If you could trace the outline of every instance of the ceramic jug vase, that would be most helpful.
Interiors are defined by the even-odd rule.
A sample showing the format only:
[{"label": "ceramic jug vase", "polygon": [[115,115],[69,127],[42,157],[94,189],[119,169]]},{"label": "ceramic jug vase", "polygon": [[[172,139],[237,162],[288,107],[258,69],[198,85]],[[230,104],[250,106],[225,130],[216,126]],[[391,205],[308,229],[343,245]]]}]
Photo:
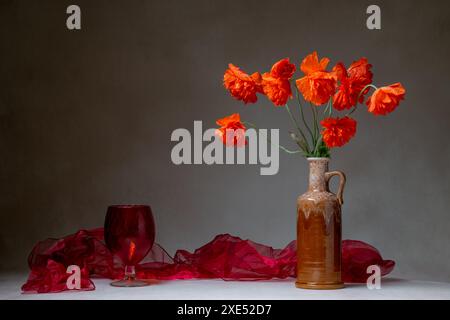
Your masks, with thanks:
[{"label": "ceramic jug vase", "polygon": [[[341,277],[341,206],[343,202],[343,192],[346,179],[344,173],[337,171],[328,171],[329,158],[308,158],[310,171],[309,176],[309,186],[308,191],[299,197],[297,201],[297,277],[296,284],[297,288],[314,289],[336,289],[344,287]],[[331,177],[336,175],[341,177],[337,194],[330,192],[328,183]]]}]

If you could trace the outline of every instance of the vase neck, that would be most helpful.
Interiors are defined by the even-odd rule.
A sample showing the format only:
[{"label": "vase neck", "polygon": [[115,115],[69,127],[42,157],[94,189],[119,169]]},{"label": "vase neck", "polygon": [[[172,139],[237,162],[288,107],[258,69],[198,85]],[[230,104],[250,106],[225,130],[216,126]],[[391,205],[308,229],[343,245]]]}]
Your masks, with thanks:
[{"label": "vase neck", "polygon": [[308,158],[309,165],[310,169],[309,178],[309,191],[326,191],[328,190],[325,174],[328,170],[328,166],[329,158]]}]

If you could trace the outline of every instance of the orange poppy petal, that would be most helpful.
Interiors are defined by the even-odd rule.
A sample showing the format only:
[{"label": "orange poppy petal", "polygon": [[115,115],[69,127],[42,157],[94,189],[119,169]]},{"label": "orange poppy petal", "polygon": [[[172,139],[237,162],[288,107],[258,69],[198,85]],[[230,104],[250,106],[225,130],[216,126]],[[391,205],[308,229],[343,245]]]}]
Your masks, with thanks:
[{"label": "orange poppy petal", "polygon": [[299,90],[302,94],[305,100],[310,102],[316,105],[321,105],[327,102],[334,93],[336,89],[335,85],[336,83],[335,77],[331,73],[323,72],[315,72],[312,74],[296,80],[296,84]]},{"label": "orange poppy petal", "polygon": [[285,58],[285,59],[280,60],[273,65],[270,73],[272,77],[284,79],[288,80],[292,77],[294,73],[296,68],[294,64],[290,63],[289,58]]},{"label": "orange poppy petal", "polygon": [[300,67],[303,72],[307,75],[319,71],[325,71],[328,64],[330,60],[327,58],[322,58],[319,63],[318,55],[316,51],[313,52],[313,53],[305,57],[302,62]]},{"label": "orange poppy petal", "polygon": [[356,131],[357,122],[353,119],[347,116],[342,118],[328,118],[321,121],[321,125],[322,125],[324,129],[322,132],[322,138],[326,145],[330,148],[336,147],[340,147],[344,145],[349,142],[351,138],[355,135]]},{"label": "orange poppy petal", "polygon": [[225,87],[230,93],[233,97],[244,102],[245,104],[249,103],[253,103],[257,101],[257,92],[262,92],[261,86],[257,81],[258,77],[256,73],[251,76],[242,71],[237,67],[230,63],[229,68],[225,71],[223,79],[223,83]]},{"label": "orange poppy petal", "polygon": [[404,88],[400,83],[396,83],[391,85],[383,87],[378,88],[367,101],[368,111],[376,115],[385,115],[393,112],[404,98],[406,90]]},{"label": "orange poppy petal", "polygon": [[262,85],[264,93],[276,106],[282,106],[287,103],[288,99],[292,97],[292,93],[289,80],[281,78],[277,78],[273,77],[268,73],[264,73],[263,78]]},{"label": "orange poppy petal", "polygon": [[215,134],[222,139],[222,141],[225,145],[230,146],[236,145],[240,147],[245,145],[247,143],[245,139],[245,132],[246,128],[240,120],[240,115],[237,113],[231,115],[217,120],[216,123],[221,127],[215,130]]}]

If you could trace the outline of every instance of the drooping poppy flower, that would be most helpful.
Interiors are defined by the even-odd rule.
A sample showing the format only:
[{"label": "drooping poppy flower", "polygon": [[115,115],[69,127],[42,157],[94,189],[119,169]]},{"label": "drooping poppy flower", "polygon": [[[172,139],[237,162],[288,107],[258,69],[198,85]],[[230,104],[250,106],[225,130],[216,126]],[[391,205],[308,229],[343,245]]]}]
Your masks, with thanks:
[{"label": "drooping poppy flower", "polygon": [[288,99],[292,97],[292,93],[289,81],[295,71],[295,65],[290,63],[288,57],[275,63],[272,67],[270,73],[264,73],[262,76],[262,82],[261,82],[264,94],[277,106],[282,106],[287,103]]},{"label": "drooping poppy flower", "polygon": [[277,78],[273,77],[270,73],[264,73],[262,77],[262,85],[264,94],[277,106],[282,106],[286,104],[288,99],[292,97],[292,93],[289,80],[281,78]]},{"label": "drooping poppy flower", "polygon": [[316,105],[321,105],[327,102],[334,93],[336,88],[335,89],[336,78],[334,74],[326,71],[326,68],[329,62],[329,58],[322,58],[319,62],[317,52],[314,52],[307,56],[302,62],[300,67],[305,75],[304,77],[296,80],[296,84],[306,101],[309,101]]},{"label": "drooping poppy flower", "polygon": [[293,75],[295,71],[295,65],[291,63],[290,64],[289,58],[285,58],[285,59],[280,60],[273,65],[270,72],[270,75],[275,78],[279,78],[289,80]]},{"label": "drooping poppy flower", "polygon": [[216,130],[215,134],[222,139],[223,143],[228,146],[234,146],[232,145],[243,146],[246,144],[245,136],[245,132],[246,128],[240,120],[240,114],[236,113],[218,120],[215,122],[221,127]]},{"label": "drooping poppy flower", "polygon": [[347,116],[342,118],[327,118],[321,121],[321,125],[322,125],[324,129],[322,132],[322,138],[326,145],[330,148],[336,147],[340,147],[344,145],[355,135],[357,122],[353,119]]},{"label": "drooping poppy flower", "polygon": [[232,96],[238,100],[242,100],[245,104],[250,103],[255,103],[257,100],[257,93],[263,93],[261,85],[261,76],[258,72],[249,75],[241,70],[237,67],[230,63],[228,68],[224,74],[223,82],[225,87],[230,93]]},{"label": "drooping poppy flower", "polygon": [[400,83],[396,83],[391,85],[379,88],[375,90],[371,97],[367,100],[368,111],[376,115],[385,115],[395,110],[395,109],[399,104],[402,99],[404,99],[405,91],[404,87]]},{"label": "drooping poppy flower", "polygon": [[354,81],[364,85],[364,86],[371,83],[372,81],[373,74],[371,71],[372,65],[368,63],[368,62],[367,58],[362,58],[358,60],[353,62],[350,66],[347,71],[350,78],[354,79]]},{"label": "drooping poppy flower", "polygon": [[365,86],[371,83],[373,75],[370,69],[371,69],[372,65],[368,63],[367,58],[361,58],[361,59],[352,63],[347,71],[342,63],[338,63],[333,69],[336,78],[340,83],[338,90],[333,97],[333,107],[338,110],[349,109],[357,104],[359,96],[359,102],[363,102],[364,98],[364,94],[368,93],[368,88],[361,93]]}]

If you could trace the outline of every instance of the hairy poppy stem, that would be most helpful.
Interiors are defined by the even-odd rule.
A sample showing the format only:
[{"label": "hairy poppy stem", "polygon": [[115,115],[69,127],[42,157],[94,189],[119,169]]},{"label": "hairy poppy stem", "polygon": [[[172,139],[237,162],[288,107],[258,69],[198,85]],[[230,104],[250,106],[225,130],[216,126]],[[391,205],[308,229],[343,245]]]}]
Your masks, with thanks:
[{"label": "hairy poppy stem", "polygon": [[318,117],[317,112],[317,108],[315,107],[310,103],[309,104],[313,115],[314,127],[314,131],[313,146],[313,150],[316,150],[319,133],[319,130],[317,120]]},{"label": "hairy poppy stem", "polygon": [[359,93],[356,101],[356,105],[354,107],[350,112],[346,114],[346,116],[350,116],[352,113],[356,111],[359,101],[359,100],[361,96],[367,88],[371,87],[372,88],[376,90],[378,89],[375,85],[371,84],[369,84],[364,87],[363,88]]},{"label": "hairy poppy stem", "polygon": [[298,123],[291,112],[289,107],[287,103],[286,103],[285,107],[293,123],[294,124],[304,140],[305,140],[307,149],[306,151],[309,153],[309,146],[306,137],[303,132],[300,128],[299,124]]},{"label": "hairy poppy stem", "polygon": [[308,125],[304,115],[303,108],[299,94],[299,90],[298,90],[297,86],[295,86],[296,92],[296,97],[298,102],[301,115],[302,120],[311,137],[312,140],[314,140],[313,134],[312,131]]},{"label": "hairy poppy stem", "polygon": [[331,100],[329,100],[325,109],[323,113],[325,115],[328,111],[328,117],[331,116],[332,110],[332,98],[329,99]]},{"label": "hairy poppy stem", "polygon": [[315,147],[314,151],[314,155],[317,156],[316,153],[318,150],[318,148],[322,141],[322,135],[320,135],[320,136]]},{"label": "hairy poppy stem", "polygon": [[[305,152],[305,150],[290,150],[281,145],[277,145],[273,143],[272,142],[268,135],[267,138],[268,142],[277,147],[285,152],[289,154],[294,154],[302,152],[302,151]],[[242,123],[246,124],[251,127],[257,130],[259,130],[259,128],[257,126],[252,123],[246,121],[242,121]]]}]

